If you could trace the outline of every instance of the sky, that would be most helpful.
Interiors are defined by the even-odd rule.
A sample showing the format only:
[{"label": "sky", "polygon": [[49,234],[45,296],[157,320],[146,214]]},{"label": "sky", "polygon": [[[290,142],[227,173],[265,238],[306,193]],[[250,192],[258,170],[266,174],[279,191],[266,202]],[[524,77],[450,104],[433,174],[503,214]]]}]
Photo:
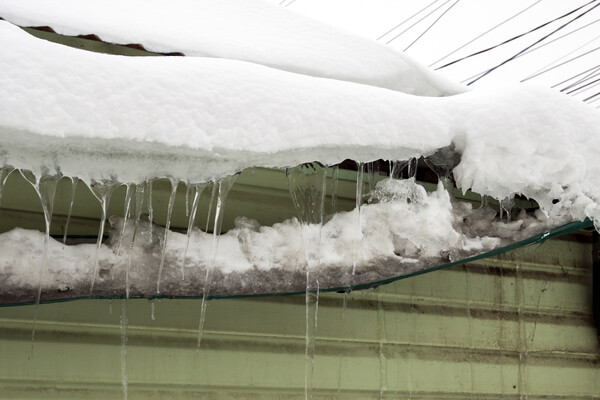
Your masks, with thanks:
[{"label": "sky", "polygon": [[[444,74],[452,79],[469,83],[482,73],[513,57],[530,46],[532,51],[525,53],[474,82],[473,86],[493,85],[524,80],[569,91],[588,85],[569,94],[583,100],[600,92],[600,72],[600,44],[600,0],[526,0],[301,0],[266,0],[345,30],[372,39],[405,53],[424,64],[436,68],[465,56],[490,47],[530,30],[585,5],[580,10],[505,45],[441,69]],[[587,101],[600,107],[600,95]],[[588,79],[570,88],[565,88],[582,77]],[[561,84],[559,83],[587,70],[578,78]],[[548,38],[535,44],[539,40],[550,34]],[[562,29],[552,32],[567,23]],[[392,29],[403,22],[402,26]],[[572,61],[568,60],[582,56]]]}]

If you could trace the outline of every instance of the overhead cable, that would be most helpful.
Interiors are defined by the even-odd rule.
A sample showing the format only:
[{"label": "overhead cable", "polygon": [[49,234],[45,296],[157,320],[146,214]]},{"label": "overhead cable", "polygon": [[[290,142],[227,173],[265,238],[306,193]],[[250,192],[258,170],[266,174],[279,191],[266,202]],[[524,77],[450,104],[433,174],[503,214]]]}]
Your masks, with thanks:
[{"label": "overhead cable", "polygon": [[516,14],[498,24],[484,32],[479,35],[473,39],[454,50],[438,60],[428,66],[431,67],[436,64],[444,60],[450,56],[461,50],[465,47],[501,26],[517,17],[542,1],[543,0],[537,0],[537,1],[524,9],[520,11]]},{"label": "overhead cable", "polygon": [[446,0],[446,1],[423,17],[403,31],[395,36],[393,38],[386,42],[386,44],[389,44],[396,39],[412,28],[416,25],[421,22],[432,14],[451,1],[452,0]]},{"label": "overhead cable", "polygon": [[404,51],[406,51],[411,47],[423,36],[437,23],[440,19],[456,5],[460,0],[456,0],[453,4],[440,15],[435,21],[412,42],[409,46],[404,49]]},{"label": "overhead cable", "polygon": [[381,39],[404,24],[415,17],[422,12],[428,8],[432,5],[436,3],[441,0],[434,0],[434,1],[430,3],[426,6],[400,23],[389,30],[376,39],[376,40],[380,40]]},{"label": "overhead cable", "polygon": [[518,57],[518,56],[549,37],[567,26],[596,8],[600,5],[598,2],[596,5],[582,13],[566,23],[562,25],[548,34],[539,39],[532,44],[511,57],[494,67],[487,71],[482,75],[468,83],[467,85],[471,85],[489,74],[495,70],[499,68]]},{"label": "overhead cable", "polygon": [[437,70],[442,69],[464,60],[487,52],[518,39],[534,32],[545,27],[550,24],[556,21],[564,18],[597,1],[598,0],[592,0],[587,3],[569,12],[554,19],[536,27],[528,31],[513,37],[498,44],[471,54],[460,58],[446,64],[435,69]]}]

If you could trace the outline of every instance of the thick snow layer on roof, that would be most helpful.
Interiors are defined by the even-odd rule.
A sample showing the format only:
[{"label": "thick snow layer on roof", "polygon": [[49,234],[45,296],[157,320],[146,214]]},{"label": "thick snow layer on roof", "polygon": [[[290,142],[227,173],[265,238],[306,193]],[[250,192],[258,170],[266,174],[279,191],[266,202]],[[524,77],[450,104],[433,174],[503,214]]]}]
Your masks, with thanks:
[{"label": "thick snow layer on roof", "polygon": [[480,90],[444,98],[420,97],[354,83],[310,77],[235,60],[179,57],[133,58],[90,53],[36,39],[4,21],[0,25],[0,139],[4,163],[41,173],[59,168],[64,175],[77,176],[85,180],[116,178],[122,182],[141,182],[150,177],[169,176],[195,181],[207,181],[253,166],[288,166],[316,160],[329,165],[348,158],[360,161],[382,159],[400,160],[431,154],[452,144],[462,159],[453,172],[459,187],[500,199],[520,192],[550,208],[552,200],[567,196],[570,210],[583,219],[600,200],[600,165],[594,152],[600,144],[600,114],[594,108],[550,90],[521,85],[494,90]]},{"label": "thick snow layer on roof", "polygon": [[466,87],[453,82],[422,66],[407,56],[380,44],[331,27],[289,10],[258,0],[175,0],[167,2],[155,0],[112,0],[75,2],[67,0],[2,0],[0,4],[0,17],[21,26],[48,26],[60,34],[75,36],[93,34],[107,42],[122,44],[140,44],[149,50],[162,53],[179,52],[186,55],[244,60],[293,72],[372,85],[418,95],[433,96],[450,95],[466,91]]}]

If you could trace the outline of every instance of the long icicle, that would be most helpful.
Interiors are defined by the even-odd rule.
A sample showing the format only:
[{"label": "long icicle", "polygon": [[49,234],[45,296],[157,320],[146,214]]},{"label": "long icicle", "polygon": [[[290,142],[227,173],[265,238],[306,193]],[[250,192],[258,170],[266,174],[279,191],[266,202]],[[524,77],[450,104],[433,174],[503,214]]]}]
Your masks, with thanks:
[{"label": "long icicle", "polygon": [[41,296],[43,280],[43,276],[46,268],[48,248],[50,235],[50,228],[53,210],[54,201],[57,183],[60,178],[52,176],[43,176],[38,179],[29,171],[20,171],[23,177],[32,184],[40,199],[44,216],[45,224],[44,249],[43,248],[42,259],[38,272],[38,289],[36,298],[32,330],[32,335],[31,358],[33,358],[36,328],[39,311],[39,305],[41,300]]},{"label": "long icicle", "polygon": [[128,327],[127,304],[127,299],[121,299],[120,327],[121,341],[121,349],[120,353],[121,363],[121,375],[123,396],[124,400],[127,400],[128,396],[128,388],[127,365],[127,353],[128,333],[127,335]]},{"label": "long icicle", "polygon": [[71,197],[67,214],[67,216],[64,229],[63,240],[63,250],[66,243],[68,232],[68,230],[72,213],[72,210],[75,198],[76,193],[77,185],[79,181],[77,177],[72,177],[71,180]]},{"label": "long icicle", "polygon": [[99,229],[92,269],[92,276],[89,294],[92,295],[95,284],[95,281],[98,274],[99,262],[99,254],[104,232],[107,214],[107,210],[112,194],[118,185],[115,183],[103,183],[97,182],[91,187],[94,194],[100,202],[101,206],[101,216]]},{"label": "long icicle", "polygon": [[160,284],[162,273],[164,266],[169,229],[170,228],[172,212],[177,190],[178,182],[175,178],[171,178],[171,192],[168,203],[167,213],[163,241],[162,245],[161,258],[158,273],[156,289],[158,295],[160,292]]},{"label": "long icicle", "polygon": [[134,247],[137,234],[142,211],[143,203],[145,195],[145,189],[147,185],[143,184],[137,184],[135,192],[135,210],[134,225],[134,229],[129,247],[129,251],[127,264],[126,271],[126,298],[128,299],[130,295],[130,274]]},{"label": "long icicle", "polygon": [[119,236],[118,242],[117,244],[116,255],[119,256],[123,238],[125,233],[128,218],[129,218],[132,199],[133,194],[135,185],[133,184],[126,184],[126,192],[124,201],[124,205],[123,224],[120,231]]},{"label": "long icicle", "polygon": [[[326,189],[326,179],[325,168],[317,163],[310,163],[286,170],[289,190],[301,224],[306,271],[305,312],[305,400],[312,399],[312,393],[314,369],[315,348],[318,318],[319,282],[310,272],[318,270],[320,262],[320,250],[323,218],[324,220],[324,204]],[[317,230],[311,229],[316,225]]]},{"label": "long icicle", "polygon": [[351,272],[350,281],[343,296],[342,318],[345,324],[345,318],[349,293],[350,293],[351,289],[354,284],[354,280],[357,266],[357,249],[358,243],[362,237],[362,231],[360,213],[360,209],[362,201],[364,167],[364,163],[360,162],[357,162],[356,198],[355,219],[355,224],[356,234],[353,243],[353,263]]},{"label": "long icicle", "polygon": [[192,185],[189,185],[195,188],[195,191],[189,215],[188,225],[187,232],[186,231],[187,237],[186,244],[183,256],[183,260],[181,264],[181,271],[182,281],[185,280],[185,268],[186,258],[189,247],[191,236],[195,222],[200,197],[206,187],[206,184],[196,184]]},{"label": "long icicle", "polygon": [[214,185],[218,185],[218,192],[217,203],[215,209],[215,214],[213,230],[213,238],[205,277],[201,307],[196,354],[198,355],[202,339],[208,299],[212,282],[212,276],[218,248],[219,238],[221,232],[222,222],[225,206],[225,202],[231,188],[237,179],[238,175],[234,175],[223,179]]}]

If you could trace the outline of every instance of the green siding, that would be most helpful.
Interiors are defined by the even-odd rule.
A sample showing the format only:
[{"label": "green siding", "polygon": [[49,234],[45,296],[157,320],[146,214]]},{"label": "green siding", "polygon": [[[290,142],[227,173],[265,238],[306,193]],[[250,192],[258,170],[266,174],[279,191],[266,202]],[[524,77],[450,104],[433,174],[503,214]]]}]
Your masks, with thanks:
[{"label": "green siding", "polygon": [[[367,291],[351,293],[344,322],[342,318],[343,294],[329,293],[320,297],[313,398],[367,399],[392,398],[434,399],[518,399],[521,392],[531,399],[589,399],[600,395],[597,367],[597,336],[591,312],[591,245],[588,236],[578,235],[507,253],[502,256],[426,274]],[[130,323],[127,356],[129,398],[150,399],[274,399],[303,398],[305,305],[303,296],[249,298],[210,301],[201,349],[196,357],[196,343],[200,304],[199,300],[163,300],[155,303],[155,320],[151,320],[151,302],[131,299],[127,304]],[[25,399],[42,398],[121,398],[119,300],[112,301],[112,315],[106,299],[40,305],[34,350],[31,358],[32,306],[0,308],[0,397]]]}]

